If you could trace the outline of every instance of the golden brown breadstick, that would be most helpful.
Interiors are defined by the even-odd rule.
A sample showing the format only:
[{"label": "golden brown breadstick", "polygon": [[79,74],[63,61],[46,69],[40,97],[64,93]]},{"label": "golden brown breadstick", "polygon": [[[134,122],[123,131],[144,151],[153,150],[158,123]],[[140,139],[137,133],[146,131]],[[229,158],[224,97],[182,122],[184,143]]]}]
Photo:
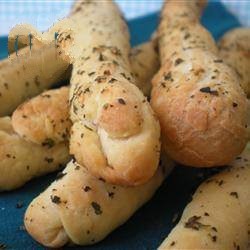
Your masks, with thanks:
[{"label": "golden brown breadstick", "polygon": [[[46,91],[42,94],[26,102],[18,107],[14,112],[12,116],[12,124],[15,131],[26,140],[41,144],[48,141],[52,143],[57,143],[68,139],[70,129],[72,124],[69,119],[68,95],[69,93],[67,87],[61,87],[63,88]],[[137,83],[141,83],[139,87],[145,94],[149,94],[151,87],[151,79],[157,70],[158,68],[158,57],[155,50],[155,46],[153,42],[149,42],[138,46],[131,50],[130,59],[134,75],[138,79]]]},{"label": "golden brown breadstick", "polygon": [[[2,131],[4,138],[9,138],[9,140],[3,140],[2,148],[7,147],[4,143],[12,140],[18,142],[23,148],[27,144],[27,148],[21,149],[24,154],[24,159],[22,163],[17,163],[14,159],[10,159],[7,163],[4,160],[0,166],[0,171],[4,170],[7,175],[6,166],[19,164],[18,166],[8,177],[4,175],[4,179],[7,183],[0,181],[0,189],[13,189],[22,185],[29,180],[35,175],[38,176],[51,171],[56,170],[61,166],[53,164],[63,159],[62,163],[66,164],[66,159],[69,159],[69,154],[67,150],[68,140],[68,133],[71,127],[71,123],[69,120],[68,95],[68,87],[63,87],[61,88],[47,91],[40,95],[21,105],[14,113],[12,117],[12,125],[17,135],[11,130],[14,136],[10,136]],[[135,49],[139,49],[138,53],[133,53],[130,58],[136,66],[137,77],[146,80],[144,85],[149,85],[150,79],[155,72],[154,70],[157,64],[157,56],[152,45],[143,45]],[[49,164],[49,167],[39,160],[47,151],[50,155],[51,150],[46,148],[59,144],[55,147],[60,148],[60,145],[64,145],[64,152],[63,149],[57,159],[57,154],[53,155],[54,163]],[[36,153],[42,152],[35,164],[30,164],[28,172],[26,172],[26,167],[28,164],[26,159],[28,150],[29,151],[33,146]],[[149,60],[142,65],[136,61],[140,58],[146,57],[141,54],[147,54],[149,59]],[[0,128],[2,130],[7,129],[2,127],[3,125],[12,126],[7,122],[2,122]],[[30,142],[26,142],[22,139],[40,144],[41,146],[35,145]],[[21,178],[17,173],[17,171],[22,171]],[[148,91],[149,87],[140,86]],[[152,62],[152,68],[149,68],[149,62]],[[43,172],[40,172],[39,166],[43,168]],[[23,139],[18,136],[22,135]],[[145,78],[146,75],[148,79]]]},{"label": "golden brown breadstick", "polygon": [[205,249],[216,249],[225,250],[234,249],[238,250],[249,249],[250,217],[250,143],[242,154],[233,162],[229,168],[205,181],[198,189],[194,195],[192,200],[185,209],[180,221],[171,232],[161,245],[158,250],[175,249]]},{"label": "golden brown breadstick", "polygon": [[[58,52],[55,47],[56,43],[55,39],[56,35],[62,27],[70,25],[72,16],[76,15],[72,12],[68,18],[60,21],[50,28],[49,32],[41,33],[32,26],[28,24],[17,25],[10,31],[8,41],[9,53],[15,52],[15,42],[18,48],[18,57],[13,54],[9,63],[7,58],[0,62],[0,68],[3,73],[3,77],[0,73],[0,115],[8,115],[21,103],[28,97],[32,97],[46,89],[54,85],[61,80],[69,79],[69,68],[70,62],[69,58],[64,55],[61,55],[62,51]],[[153,50],[153,53],[148,53],[147,61],[148,60],[152,62],[152,67],[156,67],[155,60],[158,60],[157,56]],[[144,59],[144,53],[142,56],[138,55],[138,61],[134,63],[135,67],[139,67],[143,66],[140,61]],[[143,45],[141,49],[151,49],[151,44],[149,45]],[[11,92],[7,91],[6,86],[6,82],[12,90]],[[139,75],[139,79],[144,80],[143,75]],[[78,8],[78,5],[74,6],[74,10]],[[78,23],[81,23],[81,19],[78,18]],[[149,93],[148,88],[146,90],[148,95]],[[142,84],[138,80],[138,84]],[[11,94],[15,92],[15,96]],[[136,66],[138,62],[140,65]],[[31,86],[28,89],[27,86]],[[85,34],[84,30],[82,33]]]},{"label": "golden brown breadstick", "polygon": [[0,191],[6,190],[10,190],[21,186],[28,181],[34,177],[43,175],[47,173],[52,172],[58,169],[68,162],[70,158],[68,151],[68,143],[60,143],[56,145],[47,144],[43,146],[37,145],[33,143],[26,141],[14,132],[11,125],[11,121],[9,117],[4,117],[0,119],[0,173],[1,171],[0,180]]},{"label": "golden brown breadstick", "polygon": [[[70,61],[68,57],[63,54],[63,51],[58,51],[57,49],[55,37],[61,26],[66,26],[73,21],[71,21],[71,15],[66,19],[58,22],[50,28],[50,30],[44,33],[37,31],[33,26],[26,24],[17,25],[10,31],[8,43],[9,51],[10,53],[15,51],[16,38],[18,37],[17,45],[18,49],[21,48],[18,52],[18,56],[12,54],[9,59],[2,60],[0,63],[0,116],[9,115],[21,103],[29,97],[32,97],[40,93],[44,90],[69,77],[69,69]],[[81,23],[79,19],[77,24]],[[32,45],[30,48],[30,41]]]},{"label": "golden brown breadstick", "polygon": [[[81,165],[85,165],[92,174],[104,178],[109,182],[126,185],[137,185],[145,182],[152,177],[157,168],[160,150],[160,130],[159,125],[147,100],[135,85],[135,79],[132,74],[128,56],[130,51],[129,38],[127,27],[116,5],[111,1],[85,1],[77,1],[77,8],[73,11],[74,15],[70,20],[66,20],[60,28],[57,42],[59,47],[73,61],[73,70],[71,80],[70,103],[71,109],[70,113],[73,124],[70,142],[70,151]],[[81,26],[77,23],[81,21]]]},{"label": "golden brown breadstick", "polygon": [[61,80],[67,75],[68,63],[58,56],[54,45],[34,46],[31,51],[29,47],[22,48],[18,53],[18,57],[13,53],[9,58],[5,59],[0,62],[0,116],[8,115],[21,103],[29,97],[33,97],[41,92],[45,89],[50,87]]},{"label": "golden brown breadstick", "polygon": [[[32,201],[26,212],[24,221],[26,229],[31,236],[40,243],[49,247],[61,247],[68,243],[72,243],[82,245],[88,245],[93,244],[103,239],[112,231],[128,220],[136,210],[149,200],[160,185],[164,179],[165,175],[161,166],[153,177],[145,184],[135,187],[125,187],[109,184],[102,179],[98,179],[94,177],[84,168],[76,163],[71,161],[60,176],[61,178],[52,183],[50,187]],[[168,171],[172,166],[173,162],[169,161],[164,164]]]},{"label": "golden brown breadstick", "polygon": [[69,107],[68,103],[69,87],[62,87],[60,88],[46,91],[38,96],[31,99],[19,106],[14,112],[12,116],[12,125],[15,131],[22,137],[27,140],[41,145],[47,142],[55,144],[64,141],[68,141],[69,137],[69,132],[72,124],[69,118]]},{"label": "golden brown breadstick", "polygon": [[219,49],[219,53],[221,58],[236,71],[240,79],[240,83],[247,96],[250,97],[250,69],[249,71],[250,65],[250,28],[244,28],[240,27],[242,28],[237,28],[229,31],[222,37],[218,43]]},{"label": "golden brown breadstick", "polygon": [[205,1],[192,0],[188,1],[178,1],[170,0],[165,3],[162,13],[162,18],[158,32],[159,46],[161,61],[161,69],[153,80],[153,88],[151,98],[151,103],[159,118],[162,130],[163,148],[172,158],[181,163],[197,167],[205,167],[220,166],[228,163],[244,149],[247,141],[247,115],[248,101],[239,85],[239,80],[235,72],[220,59],[214,41],[209,33],[199,22],[199,16]]}]

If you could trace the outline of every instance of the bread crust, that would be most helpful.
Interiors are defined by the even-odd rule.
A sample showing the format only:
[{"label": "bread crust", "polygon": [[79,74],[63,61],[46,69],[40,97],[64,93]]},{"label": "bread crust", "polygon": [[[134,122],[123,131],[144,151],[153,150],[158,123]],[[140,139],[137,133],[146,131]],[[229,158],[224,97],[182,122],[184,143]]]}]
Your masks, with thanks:
[{"label": "bread crust", "polygon": [[247,110],[249,104],[245,95],[239,85],[239,80],[235,72],[222,61],[218,55],[218,51],[212,38],[208,31],[199,24],[200,7],[196,6],[197,1],[178,2],[170,0],[166,2],[162,12],[162,18],[158,32],[161,63],[161,68],[152,81],[153,87],[151,95],[151,104],[160,121],[162,131],[163,147],[166,152],[175,160],[185,165],[199,167],[205,167],[222,166],[232,161],[234,157],[240,154],[246,145],[247,139]]},{"label": "bread crust", "polygon": [[[21,104],[14,112],[12,116],[12,126],[17,133],[26,140],[39,144],[56,143],[63,141],[68,140],[70,131],[72,124],[69,118],[69,105],[68,103],[69,87],[62,87],[60,88],[46,91],[39,95]],[[145,95],[148,94],[151,87],[151,79],[158,68],[158,56],[156,51],[154,42],[151,41],[140,45],[132,49],[130,56],[131,66],[132,64],[133,73],[138,80],[136,83],[141,83],[138,86]],[[148,61],[143,59],[148,58]]]},{"label": "bread crust", "polygon": [[[9,115],[13,112],[18,105],[29,98],[37,95],[61,81],[69,79],[71,70],[70,63],[70,59],[58,47],[56,37],[61,27],[68,27],[72,24],[71,15],[67,18],[63,19],[54,24],[48,31],[42,33],[29,24],[19,24],[12,28],[9,34],[8,43],[9,53],[12,53],[9,58],[5,59],[0,62],[0,116]],[[18,50],[16,51],[16,44]]]},{"label": "bread crust", "polygon": [[[44,246],[56,248],[61,247],[68,243],[72,243],[80,245],[90,245],[98,242],[105,238],[108,234],[128,220],[136,210],[149,200],[165,178],[165,173],[164,175],[161,166],[152,178],[145,184],[135,187],[125,187],[109,184],[102,179],[98,179],[91,175],[83,166],[79,166],[76,162],[71,161],[63,171],[62,178],[53,182],[49,188],[32,201],[26,212],[24,221],[26,229],[32,237]],[[173,161],[169,161],[164,163],[168,173],[173,165]]]},{"label": "bread crust", "polygon": [[68,141],[69,137],[69,132],[72,124],[69,118],[69,106],[68,102],[69,88],[67,87],[62,87],[60,88],[46,91],[38,96],[29,100],[18,107],[14,112],[12,116],[12,124],[14,129],[20,136],[29,141],[39,144],[43,144],[50,143],[54,144],[59,143],[63,141]]},{"label": "bread crust", "polygon": [[250,73],[249,69],[250,65],[250,29],[245,27],[240,27],[242,28],[237,28],[229,31],[225,34],[223,36],[218,42],[219,52],[220,57],[230,66],[235,70],[240,79],[240,84],[243,89],[248,97],[250,97]]},{"label": "bread crust", "polygon": [[[43,155],[46,149],[50,155],[50,147],[56,146],[58,148],[62,147],[57,144],[68,146],[69,131],[70,131],[72,125],[69,119],[69,108],[68,103],[69,87],[62,87],[62,88],[46,91],[34,98],[25,102],[16,109],[11,118],[12,125],[6,122],[7,127],[11,127],[11,132],[16,136],[12,136],[24,147],[28,147],[22,151],[27,152],[34,147],[37,152],[41,151]],[[136,48],[137,51],[132,53],[130,57],[133,62],[136,66],[137,77],[145,79],[145,84],[140,86],[143,88],[149,90],[150,78],[155,72],[156,65],[158,64],[156,53],[153,46],[145,44]],[[26,160],[17,168],[23,172],[23,180],[16,180],[10,174],[10,178],[5,177],[8,182],[8,188],[6,184],[2,184],[2,189],[14,189],[14,188],[22,185],[30,179],[32,178],[32,174],[26,174],[25,169],[27,161]],[[59,159],[64,157],[69,159],[69,153],[66,149],[59,157]],[[31,164],[29,167],[31,173],[35,172],[38,164]],[[45,172],[53,171],[49,168],[46,170],[48,166],[41,161],[41,166]],[[140,59],[145,58],[147,54],[150,59],[141,66]],[[37,176],[44,173],[37,172]],[[58,170],[59,166],[58,167],[54,167],[54,170]],[[1,123],[1,127],[5,125],[5,123]],[[12,159],[13,164],[18,164],[13,160]],[[151,69],[149,64],[153,63]],[[10,135],[9,140],[13,139]],[[0,169],[3,168],[0,163]],[[3,141],[7,143],[7,139]],[[38,156],[39,160],[42,156]],[[4,137],[7,137],[6,133]],[[55,156],[53,156],[56,162]]]},{"label": "bread crust", "polygon": [[61,81],[67,75],[68,63],[58,56],[54,44],[50,45],[34,46],[30,52],[30,47],[25,47],[18,51],[18,56],[12,54],[9,58],[5,59],[0,62],[0,116],[9,115],[12,113],[17,106],[28,98],[35,96],[43,91]]},{"label": "bread crust", "polygon": [[[57,42],[59,50],[69,57],[73,67],[70,91],[70,117],[73,123],[70,141],[70,152],[81,165],[85,165],[93,175],[101,176],[110,182],[126,185],[140,185],[152,177],[157,168],[160,152],[160,128],[157,120],[147,100],[135,85],[136,81],[132,74],[128,56],[130,51],[129,38],[127,27],[116,5],[110,1],[80,1],[76,12],[72,12],[72,17],[64,20],[60,25]],[[82,134],[91,135],[87,130],[92,131],[91,146],[86,136],[82,138]],[[150,160],[145,166],[145,161],[140,162],[147,152]],[[123,155],[123,151],[130,154],[121,158],[117,155]],[[133,155],[131,150],[136,150]]]},{"label": "bread crust", "polygon": [[250,214],[250,144],[249,143],[244,152],[232,162],[228,168],[220,173],[211,177],[202,184],[195,193],[191,202],[187,205],[179,222],[170,233],[160,246],[158,250],[177,249],[219,249],[223,250],[230,249],[248,249],[249,246]]},{"label": "bread crust", "polygon": [[11,119],[8,117],[0,118],[0,169],[1,173],[0,178],[0,191],[11,190],[17,188],[21,186],[31,179],[35,177],[40,176],[53,171],[57,170],[65,165],[70,159],[68,149],[68,143],[64,142],[48,147],[48,145],[42,146],[26,141],[19,136],[19,135],[15,133],[11,125]]}]

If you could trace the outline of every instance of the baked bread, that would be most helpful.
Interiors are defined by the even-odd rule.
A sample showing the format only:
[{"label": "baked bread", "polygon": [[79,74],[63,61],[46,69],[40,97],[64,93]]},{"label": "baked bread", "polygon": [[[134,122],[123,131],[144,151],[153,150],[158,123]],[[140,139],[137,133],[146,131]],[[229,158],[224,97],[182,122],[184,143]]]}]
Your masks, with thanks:
[{"label": "baked bread", "polygon": [[36,97],[33,98],[20,105],[13,113],[12,118],[12,124],[15,131],[22,137],[26,140],[42,145],[45,143],[49,142],[53,144],[62,142],[63,141],[68,141],[70,129],[72,124],[69,118],[69,106],[68,102],[69,88],[67,87],[60,87],[62,88],[49,90],[44,92]]},{"label": "baked bread", "polygon": [[126,25],[116,5],[111,1],[89,1],[77,1],[75,9],[70,20],[65,19],[59,29],[57,42],[60,50],[68,56],[73,64],[70,93],[70,117],[73,123],[70,141],[70,152],[80,164],[86,166],[93,175],[103,178],[109,182],[124,185],[138,185],[144,183],[152,177],[157,168],[160,152],[160,130],[158,122],[147,100],[135,85],[136,80],[132,75],[128,56],[130,51],[129,36]]},{"label": "baked bread", "polygon": [[[47,142],[56,143],[63,141],[68,140],[69,136],[69,132],[72,124],[69,118],[69,110],[68,99],[69,91],[68,87],[64,87],[46,91],[38,96],[27,101],[18,107],[14,112],[12,116],[12,126],[17,133],[26,140],[34,142],[34,143],[43,144]],[[130,59],[134,76],[138,79],[136,83],[140,83],[140,86],[138,86],[145,95],[148,94],[151,88],[151,79],[158,68],[158,56],[155,50],[155,46],[153,42],[148,42],[133,48],[130,54]]]},{"label": "baked bread", "polygon": [[70,159],[68,151],[68,144],[63,142],[55,145],[46,145],[42,146],[26,141],[13,131],[11,124],[11,119],[8,117],[0,118],[0,173],[1,171],[0,180],[0,191],[9,190],[20,187],[21,186],[31,179],[59,169],[59,168],[64,166]]},{"label": "baked bread", "polygon": [[[71,70],[70,63],[70,59],[64,54],[62,50],[58,50],[56,35],[61,27],[70,23],[73,16],[69,15],[68,18],[57,22],[46,32],[42,33],[37,30],[31,24],[19,24],[12,28],[9,34],[8,43],[9,53],[12,53],[9,58],[0,61],[0,116],[9,115],[14,111],[16,107],[28,98],[32,97],[53,86],[57,83],[66,79],[69,79]],[[78,24],[81,23],[81,19],[77,19]]]},{"label": "baked bread", "polygon": [[[2,143],[2,148],[6,148],[7,151],[14,152],[6,143],[12,141],[23,147],[28,147],[23,149],[19,152],[23,154],[24,159],[21,163],[14,159],[9,159],[7,163],[4,159],[0,165],[0,170],[4,171],[3,179],[0,183],[0,189],[4,190],[8,190],[16,188],[22,185],[32,178],[48,172],[54,171],[59,169],[61,165],[56,162],[66,164],[69,158],[68,145],[68,140],[71,124],[69,117],[68,97],[69,91],[68,87],[61,88],[47,91],[34,98],[24,103],[13,113],[12,120],[13,130],[11,127],[10,118],[4,118],[0,127],[3,138],[5,138]],[[146,85],[150,85],[150,79],[153,75],[158,61],[155,53],[154,46],[146,44],[135,48],[137,51],[132,53],[130,57],[132,64],[136,65],[135,77],[139,78],[143,78]],[[36,154],[42,153],[37,157],[38,161],[34,164],[33,159],[29,159],[25,160],[34,147]],[[45,164],[41,160],[47,152],[49,155],[53,154],[53,161]],[[138,62],[138,58],[146,57],[147,54],[149,59],[142,64]],[[9,175],[10,165],[17,165],[17,168],[14,168]],[[9,128],[11,135],[5,132],[5,128]],[[149,87],[142,85],[141,87],[148,91]],[[16,172],[23,172],[20,176]],[[51,150],[52,147],[57,149]],[[145,76],[149,76],[147,80]],[[60,154],[54,153],[58,151]],[[151,69],[149,64],[152,64]],[[29,166],[27,171],[26,166]]]},{"label": "baked bread", "polygon": [[220,57],[224,60],[224,62],[231,66],[236,72],[240,79],[240,84],[243,89],[248,97],[250,97],[250,73],[249,69],[250,65],[250,28],[244,27],[236,28],[227,32],[218,42],[219,52]]},{"label": "baked bread", "polygon": [[18,105],[28,98],[36,95],[40,93],[45,89],[49,88],[63,79],[68,75],[67,69],[68,69],[69,64],[62,59],[57,55],[55,45],[33,46],[30,52],[30,47],[25,47],[18,51],[18,56],[12,54],[9,58],[5,59],[0,62],[0,116],[8,115],[11,114]]},{"label": "baked bread", "polygon": [[159,47],[161,62],[161,69],[153,79],[153,89],[151,95],[151,104],[160,121],[162,133],[162,147],[172,158],[182,164],[197,167],[204,167],[221,166],[230,162],[241,153],[247,143],[247,117],[248,101],[239,84],[239,80],[235,72],[220,59],[215,43],[210,34],[199,22],[199,17],[205,1],[192,0],[188,1],[178,1],[170,0],[165,3],[162,12],[162,17],[158,31]]},{"label": "baked bread", "polygon": [[158,250],[177,249],[200,249],[198,250],[213,249],[227,250],[230,249],[249,249],[250,215],[250,143],[244,152],[231,163],[229,167],[220,173],[210,178],[199,187],[195,193],[192,200],[185,209],[179,222],[160,246]]},{"label": "baked bread", "polygon": [[[71,243],[82,245],[89,245],[99,242],[115,229],[127,221],[133,214],[140,207],[149,200],[160,185],[164,179],[165,175],[161,166],[153,177],[145,184],[135,187],[125,187],[109,184],[102,179],[98,179],[91,175],[83,166],[79,166],[75,161],[71,161],[64,170],[58,179],[51,184],[49,188],[32,201],[25,214],[24,222],[27,232],[36,240],[44,246],[56,248],[64,246],[66,244]],[[172,167],[173,163],[170,161],[164,163],[168,172]]]}]

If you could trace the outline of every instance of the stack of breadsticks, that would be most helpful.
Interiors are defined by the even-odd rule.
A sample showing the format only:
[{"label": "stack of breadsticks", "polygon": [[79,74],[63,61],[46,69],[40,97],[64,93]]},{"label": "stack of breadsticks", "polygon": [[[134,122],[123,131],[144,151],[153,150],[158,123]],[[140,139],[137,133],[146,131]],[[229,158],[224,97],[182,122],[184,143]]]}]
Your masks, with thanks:
[{"label": "stack of breadsticks", "polygon": [[[247,249],[250,226],[249,199],[250,167],[247,163],[250,153],[248,147],[239,158],[248,140],[247,115],[248,101],[244,92],[248,95],[249,75],[247,69],[249,65],[249,30],[238,29],[228,34],[219,42],[219,51],[210,34],[198,21],[206,1],[180,1],[168,0],[163,7],[161,20],[156,39],[131,50],[127,26],[117,6],[111,1],[83,0],[75,3],[69,16],[55,24],[44,34],[29,25],[19,25],[13,28],[9,36],[9,50],[13,53],[16,36],[20,37],[18,47],[18,58],[14,54],[0,63],[0,114],[13,116],[0,118],[0,168],[3,173],[0,178],[0,190],[9,190],[19,187],[34,177],[66,167],[46,190],[32,201],[26,212],[24,220],[28,233],[41,244],[50,247],[59,247],[70,243],[82,245],[93,244],[101,240],[125,221],[150,198],[163,181],[174,164],[167,155],[182,164],[198,167],[211,167],[231,164],[230,168],[206,181],[196,192],[192,201],[185,210],[180,221],[160,247],[162,249]],[[70,86],[51,90],[45,90],[63,80],[70,80]],[[31,33],[33,41],[30,49],[28,38]],[[162,163],[159,164],[162,137]],[[156,49],[159,45],[160,65]],[[146,98],[151,97],[152,109]],[[157,70],[152,82],[152,93],[150,81]],[[238,36],[243,41],[238,45]],[[237,155],[237,160],[232,162]]]},{"label": "stack of breadsticks", "polygon": [[[199,22],[199,17],[205,1],[189,1],[181,2],[170,0],[165,3],[162,12],[162,17],[158,32],[161,66],[159,73],[153,78],[152,104],[160,119],[163,138],[164,148],[174,159],[185,164],[200,167],[208,167],[225,164],[231,165],[227,169],[205,181],[196,191],[178,223],[160,246],[159,249],[245,249],[249,249],[250,243],[250,149],[248,145],[242,154],[237,156],[246,145],[247,137],[248,101],[243,92],[248,95],[249,73],[245,69],[250,67],[249,52],[250,36],[250,29],[235,29],[224,36],[219,43],[219,52],[209,34]],[[171,44],[176,50],[170,50]],[[236,157],[236,161],[228,162]]]},{"label": "stack of breadsticks", "polygon": [[[38,68],[42,68],[45,60],[52,56],[53,72],[62,72],[60,79],[66,79],[68,66],[73,65],[70,86],[44,92],[38,96],[22,104],[13,112],[12,120],[3,117],[9,127],[3,135],[12,142],[13,138],[28,145],[20,146],[30,151],[31,147],[36,154],[44,151],[48,155],[42,155],[31,162],[24,157],[21,161],[16,154],[17,149],[10,147],[11,151],[2,155],[6,175],[1,178],[1,190],[11,189],[21,185],[36,175],[40,175],[58,168],[69,161],[68,142],[70,142],[70,153],[74,156],[63,172],[59,173],[55,182],[42,194],[32,202],[25,215],[25,225],[28,232],[42,244],[52,247],[59,247],[71,242],[77,244],[92,244],[102,239],[115,228],[126,221],[139,207],[149,199],[160,185],[173,165],[169,159],[164,160],[164,166],[158,166],[160,151],[160,131],[158,122],[146,98],[136,85],[148,96],[150,90],[148,82],[158,68],[158,59],[153,41],[130,51],[129,38],[126,25],[118,9],[112,2],[84,1],[76,3],[69,17],[57,23],[46,33],[41,34],[29,26],[19,26],[13,29],[9,41],[10,48],[16,32],[23,28],[24,34],[29,28],[34,40],[33,47],[38,50],[46,50],[46,53],[31,53],[30,58],[22,62],[16,59],[17,66],[24,70],[31,60],[36,60]],[[34,85],[43,78],[35,71],[30,70],[27,76],[23,70],[21,81],[33,80],[30,84]],[[12,178],[12,173],[6,171],[10,168],[23,172],[23,178]],[[27,41],[21,38],[20,55],[28,53]],[[59,81],[59,76],[49,80],[50,87]],[[9,114],[16,103],[4,110],[4,114]],[[52,38],[53,31],[59,33],[55,43]],[[102,32],[95,30],[96,25],[92,20],[99,23]],[[58,154],[54,152],[56,148],[66,151]],[[5,74],[2,83],[11,76]],[[25,86],[20,86],[20,92],[25,92]],[[30,92],[28,96],[34,96],[36,92]],[[38,84],[42,88],[47,88],[42,84]]]}]

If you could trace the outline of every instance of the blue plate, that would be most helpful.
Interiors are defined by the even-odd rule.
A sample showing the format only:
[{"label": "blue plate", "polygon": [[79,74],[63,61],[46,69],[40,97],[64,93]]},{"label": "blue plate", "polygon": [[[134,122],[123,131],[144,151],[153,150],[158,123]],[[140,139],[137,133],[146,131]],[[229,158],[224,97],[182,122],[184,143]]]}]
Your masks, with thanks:
[{"label": "blue plate", "polygon": [[[213,170],[201,170],[177,166],[158,191],[151,201],[141,208],[129,221],[109,235],[106,239],[96,245],[85,247],[75,247],[72,249],[81,249],[102,250],[106,249],[125,250],[156,249],[162,241],[168,234],[174,225],[173,219],[177,212],[180,216],[183,209],[191,197],[191,195],[197,186],[202,180],[199,176],[203,175],[206,176],[210,175]],[[0,195],[0,245],[5,244],[7,249],[46,249],[37,243],[22,229],[24,212],[32,199],[45,189],[54,178],[56,174],[52,174],[31,181],[23,187],[15,191],[2,193]],[[212,33],[216,40],[226,31],[232,28],[239,26],[238,20],[225,10],[225,8],[218,2],[210,2],[203,16],[202,22]],[[147,40],[158,25],[158,14],[153,14],[133,20],[128,23],[130,29],[132,45],[136,45]],[[7,57],[7,37],[0,37],[0,58]],[[24,207],[17,209],[16,207],[17,202],[22,202]]]}]

